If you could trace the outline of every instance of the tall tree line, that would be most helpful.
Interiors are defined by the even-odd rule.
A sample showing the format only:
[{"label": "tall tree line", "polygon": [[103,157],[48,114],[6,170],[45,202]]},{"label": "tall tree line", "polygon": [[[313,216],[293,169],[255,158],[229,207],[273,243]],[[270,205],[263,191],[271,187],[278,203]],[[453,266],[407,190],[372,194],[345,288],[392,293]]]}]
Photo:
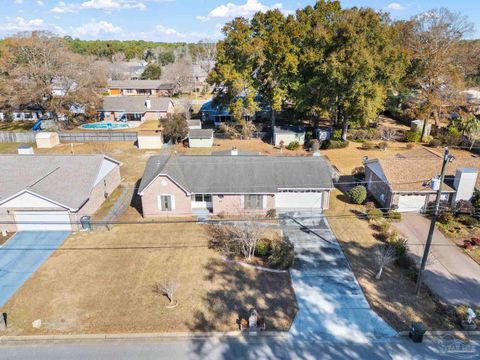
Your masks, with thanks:
[{"label": "tall tree line", "polygon": [[322,118],[329,118],[335,126],[342,129],[342,139],[346,139],[349,126],[365,126],[384,110],[387,97],[402,90],[419,95],[418,108],[428,118],[435,115],[439,98],[446,99],[446,88],[458,90],[466,74],[474,79],[478,71],[478,57],[477,67],[469,65],[469,74],[458,65],[464,57],[459,51],[455,51],[471,27],[466,19],[445,9],[435,10],[407,21],[395,22],[390,19],[388,14],[368,8],[342,9],[339,1],[320,0],[314,5],[297,10],[295,14],[285,16],[278,9],[256,14],[252,19],[236,18],[223,27],[225,38],[217,44],[217,62],[209,77],[210,83],[217,85],[214,103],[228,107],[234,119],[241,123],[245,115],[252,115],[258,108],[257,97],[268,103],[272,111],[272,123],[275,119],[275,112],[288,107],[294,109],[297,114],[315,123]]}]

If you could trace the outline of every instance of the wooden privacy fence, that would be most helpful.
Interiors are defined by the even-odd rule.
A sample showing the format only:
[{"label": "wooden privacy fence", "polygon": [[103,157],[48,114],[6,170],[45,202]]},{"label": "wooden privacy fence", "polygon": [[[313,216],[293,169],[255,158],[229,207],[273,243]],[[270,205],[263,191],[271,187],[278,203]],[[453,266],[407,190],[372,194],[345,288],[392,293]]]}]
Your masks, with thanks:
[{"label": "wooden privacy fence", "polygon": [[31,131],[18,132],[8,131],[0,131],[0,143],[34,143],[35,141],[35,132]]},{"label": "wooden privacy fence", "polygon": [[126,142],[135,142],[138,138],[138,134],[135,132],[116,132],[106,131],[104,132],[81,132],[59,133],[60,141],[63,142]]},{"label": "wooden privacy fence", "polygon": [[[107,131],[103,132],[69,132],[71,133],[63,132],[59,133],[60,142],[133,142],[137,141],[138,137],[136,132],[116,132]],[[35,138],[36,132],[30,131],[21,132],[5,131],[0,131],[0,143],[35,143]]]}]

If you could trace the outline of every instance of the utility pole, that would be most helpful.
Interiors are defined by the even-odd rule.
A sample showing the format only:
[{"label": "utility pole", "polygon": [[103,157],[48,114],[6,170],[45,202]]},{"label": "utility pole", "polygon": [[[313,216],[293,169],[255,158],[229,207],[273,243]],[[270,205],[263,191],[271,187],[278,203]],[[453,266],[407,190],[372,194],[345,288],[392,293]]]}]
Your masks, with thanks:
[{"label": "utility pole", "polygon": [[420,268],[418,274],[416,286],[416,291],[415,296],[418,297],[421,288],[422,280],[422,276],[425,269],[431,245],[435,228],[436,222],[438,216],[439,208],[441,197],[442,188],[444,181],[447,163],[454,161],[454,156],[449,154],[448,147],[445,147],[444,150],[441,173],[438,186],[437,194],[435,202],[434,211],[431,218],[431,222],[422,260]]}]

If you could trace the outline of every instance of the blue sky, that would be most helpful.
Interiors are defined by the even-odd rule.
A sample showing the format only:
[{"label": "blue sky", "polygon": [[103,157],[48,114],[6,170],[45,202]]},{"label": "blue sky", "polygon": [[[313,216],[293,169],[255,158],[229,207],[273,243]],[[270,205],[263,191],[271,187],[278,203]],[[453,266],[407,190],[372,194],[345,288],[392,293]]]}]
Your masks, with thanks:
[{"label": "blue sky", "polygon": [[[270,8],[279,8],[286,13],[315,2],[315,0],[105,0],[0,0],[0,38],[20,31],[49,30],[61,35],[68,35],[85,39],[138,39],[173,42],[178,41],[196,41],[221,37],[220,29],[225,22],[236,16],[250,17],[255,11],[264,11]],[[386,1],[380,0],[343,0],[342,7],[367,6],[390,12],[393,19],[406,19],[413,15],[439,7],[447,7],[468,16],[470,20],[475,26],[475,32],[471,37],[480,38],[480,0],[421,0],[417,1],[405,0]]]}]

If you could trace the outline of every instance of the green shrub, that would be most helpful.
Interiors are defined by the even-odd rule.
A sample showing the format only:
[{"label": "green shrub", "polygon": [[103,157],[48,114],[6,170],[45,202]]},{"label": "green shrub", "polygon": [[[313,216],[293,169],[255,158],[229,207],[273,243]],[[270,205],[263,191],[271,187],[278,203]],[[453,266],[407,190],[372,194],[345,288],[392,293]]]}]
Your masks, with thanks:
[{"label": "green shrub", "polygon": [[468,227],[473,227],[477,225],[478,224],[478,220],[471,216],[465,215],[460,215],[462,216],[458,216],[457,221],[463,224]]},{"label": "green shrub", "polygon": [[429,136],[424,136],[423,141],[424,143],[428,143],[428,144],[433,140],[433,136],[427,135]]},{"label": "green shrub", "polygon": [[419,141],[421,137],[421,133],[419,132],[410,130],[405,133],[405,142],[410,143],[418,142]]},{"label": "green shrub", "polygon": [[324,149],[338,149],[345,148],[347,147],[349,143],[348,141],[336,140],[328,140],[323,142],[321,148]]},{"label": "green shrub", "polygon": [[386,142],[381,142],[377,144],[377,148],[380,150],[384,151],[388,148],[389,144]]},{"label": "green shrub", "polygon": [[348,193],[353,203],[358,204],[362,204],[365,200],[367,196],[367,191],[364,185],[358,185],[354,187],[348,192]]},{"label": "green shrub", "polygon": [[266,259],[267,257],[271,255],[272,247],[271,240],[266,238],[261,238],[256,245],[255,250],[255,254],[260,257]]},{"label": "green shrub", "polygon": [[366,209],[367,210],[372,209],[376,207],[374,202],[372,201],[368,201],[370,202],[366,202],[364,205]]},{"label": "green shrub", "polygon": [[362,142],[361,149],[366,150],[372,150],[375,146],[375,144],[371,142],[367,141],[363,143]]},{"label": "green shrub", "polygon": [[367,209],[366,214],[367,219],[371,221],[380,219],[383,217],[383,213],[382,210],[375,208],[369,208],[371,209]]},{"label": "green shrub", "polygon": [[387,213],[387,218],[392,221],[394,222],[398,222],[402,220],[402,214],[400,212],[392,210],[389,210]]},{"label": "green shrub", "polygon": [[434,138],[431,140],[430,139],[429,146],[434,147],[440,147],[442,145],[442,141],[440,139]]},{"label": "green shrub", "polygon": [[455,219],[453,214],[449,212],[442,212],[438,217],[438,221],[441,223],[446,225],[454,221]]},{"label": "green shrub", "polygon": [[398,258],[402,258],[407,256],[408,250],[407,240],[403,238],[399,238],[397,233],[395,237],[390,237],[387,241],[387,243],[393,246],[394,246],[396,254]]},{"label": "green shrub", "polygon": [[289,143],[286,148],[289,150],[296,150],[300,148],[300,143],[297,141],[293,141]]},{"label": "green shrub", "polygon": [[272,241],[271,246],[271,255],[268,257],[267,264],[271,267],[279,269],[288,269],[292,265],[294,257],[294,249],[293,245],[289,242],[284,240],[279,239],[275,241]]},{"label": "green shrub", "polygon": [[341,129],[337,129],[332,132],[332,134],[331,139],[333,140],[337,140],[341,141],[341,137],[342,131]]},{"label": "green shrub", "polygon": [[377,129],[373,128],[369,128],[367,129],[362,129],[350,130],[348,136],[349,139],[356,142],[361,142],[373,140],[377,140],[381,138],[380,131]]}]

